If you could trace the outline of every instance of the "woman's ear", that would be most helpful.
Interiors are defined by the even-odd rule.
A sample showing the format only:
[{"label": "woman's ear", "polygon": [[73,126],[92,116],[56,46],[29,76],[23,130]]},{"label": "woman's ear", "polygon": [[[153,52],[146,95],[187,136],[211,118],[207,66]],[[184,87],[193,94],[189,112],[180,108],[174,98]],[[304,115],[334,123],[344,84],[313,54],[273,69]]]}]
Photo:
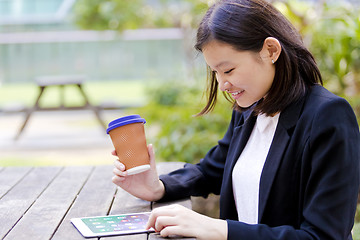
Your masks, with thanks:
[{"label": "woman's ear", "polygon": [[272,37],[267,37],[264,42],[262,50],[260,51],[260,55],[264,60],[267,59],[273,63],[275,63],[279,57],[281,52],[281,45],[279,41],[276,38]]}]

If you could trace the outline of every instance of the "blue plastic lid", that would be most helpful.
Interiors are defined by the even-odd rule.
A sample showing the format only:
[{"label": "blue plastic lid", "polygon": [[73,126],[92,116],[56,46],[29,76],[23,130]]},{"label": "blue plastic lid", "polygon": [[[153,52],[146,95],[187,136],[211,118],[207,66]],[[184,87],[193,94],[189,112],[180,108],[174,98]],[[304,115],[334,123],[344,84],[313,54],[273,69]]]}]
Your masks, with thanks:
[{"label": "blue plastic lid", "polygon": [[114,120],[109,123],[108,126],[107,130],[107,134],[109,134],[110,131],[118,127],[133,123],[146,123],[145,119],[140,117],[140,115],[130,115],[128,116],[122,117]]}]

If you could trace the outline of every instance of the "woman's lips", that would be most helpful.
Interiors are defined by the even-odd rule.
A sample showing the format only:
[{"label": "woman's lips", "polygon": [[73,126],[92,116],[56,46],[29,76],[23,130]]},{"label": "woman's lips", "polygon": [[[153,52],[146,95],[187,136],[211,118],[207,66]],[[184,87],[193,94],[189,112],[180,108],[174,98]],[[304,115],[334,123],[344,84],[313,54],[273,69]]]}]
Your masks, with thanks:
[{"label": "woman's lips", "polygon": [[242,90],[234,92],[229,92],[235,100],[241,97],[241,96],[244,92],[246,90]]}]

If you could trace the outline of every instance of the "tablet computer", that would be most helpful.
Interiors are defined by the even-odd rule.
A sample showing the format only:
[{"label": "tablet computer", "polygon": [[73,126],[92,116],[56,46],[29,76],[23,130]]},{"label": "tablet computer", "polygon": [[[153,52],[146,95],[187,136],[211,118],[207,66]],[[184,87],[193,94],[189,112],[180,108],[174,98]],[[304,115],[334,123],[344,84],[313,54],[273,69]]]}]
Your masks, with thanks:
[{"label": "tablet computer", "polygon": [[147,230],[145,229],[148,219],[150,215],[150,212],[143,212],[139,213],[131,213],[118,215],[100,216],[90,217],[76,218],[72,218],[71,222],[78,230],[84,237],[97,237],[108,236],[121,235],[141,233],[150,232],[154,232],[154,229]]}]

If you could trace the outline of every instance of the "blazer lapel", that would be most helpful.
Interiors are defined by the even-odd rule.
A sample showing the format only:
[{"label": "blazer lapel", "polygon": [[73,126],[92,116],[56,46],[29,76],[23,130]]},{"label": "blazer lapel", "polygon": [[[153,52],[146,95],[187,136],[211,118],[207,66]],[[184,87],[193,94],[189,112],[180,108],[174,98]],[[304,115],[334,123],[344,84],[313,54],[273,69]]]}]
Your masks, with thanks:
[{"label": "blazer lapel", "polygon": [[240,126],[235,128],[234,133],[234,139],[239,139],[239,141],[238,142],[234,144],[235,148],[235,150],[229,153],[228,160],[230,160],[228,164],[230,164],[228,168],[227,166],[226,169],[230,170],[231,172],[241,153],[245,147],[248,140],[251,134],[256,121],[257,117],[251,114],[249,114],[246,119],[246,120],[243,125]]},{"label": "blazer lapel", "polygon": [[243,124],[237,127],[235,126],[233,140],[234,138],[233,146],[228,154],[224,170],[223,178],[223,182],[221,190],[220,199],[220,219],[227,219],[238,220],[233,191],[232,184],[232,171],[235,164],[238,159],[240,154],[244,148],[251,134],[253,128],[256,121],[256,116],[252,116],[251,111],[244,113],[245,120]]},{"label": "blazer lapel", "polygon": [[291,130],[296,124],[300,115],[303,105],[305,101],[305,97],[299,101],[291,105],[281,113],[276,131],[264,165],[260,181],[259,198],[259,204],[258,221],[260,222],[262,218],[273,182],[280,164],[282,160],[283,156],[291,138]]},{"label": "blazer lapel", "polygon": [[282,156],[288,144],[290,138],[288,134],[286,129],[278,125],[275,135],[266,160],[263,169],[260,181],[259,198],[259,204],[258,223],[261,220],[265,207],[271,188],[274,179],[278,168],[282,159]]}]

